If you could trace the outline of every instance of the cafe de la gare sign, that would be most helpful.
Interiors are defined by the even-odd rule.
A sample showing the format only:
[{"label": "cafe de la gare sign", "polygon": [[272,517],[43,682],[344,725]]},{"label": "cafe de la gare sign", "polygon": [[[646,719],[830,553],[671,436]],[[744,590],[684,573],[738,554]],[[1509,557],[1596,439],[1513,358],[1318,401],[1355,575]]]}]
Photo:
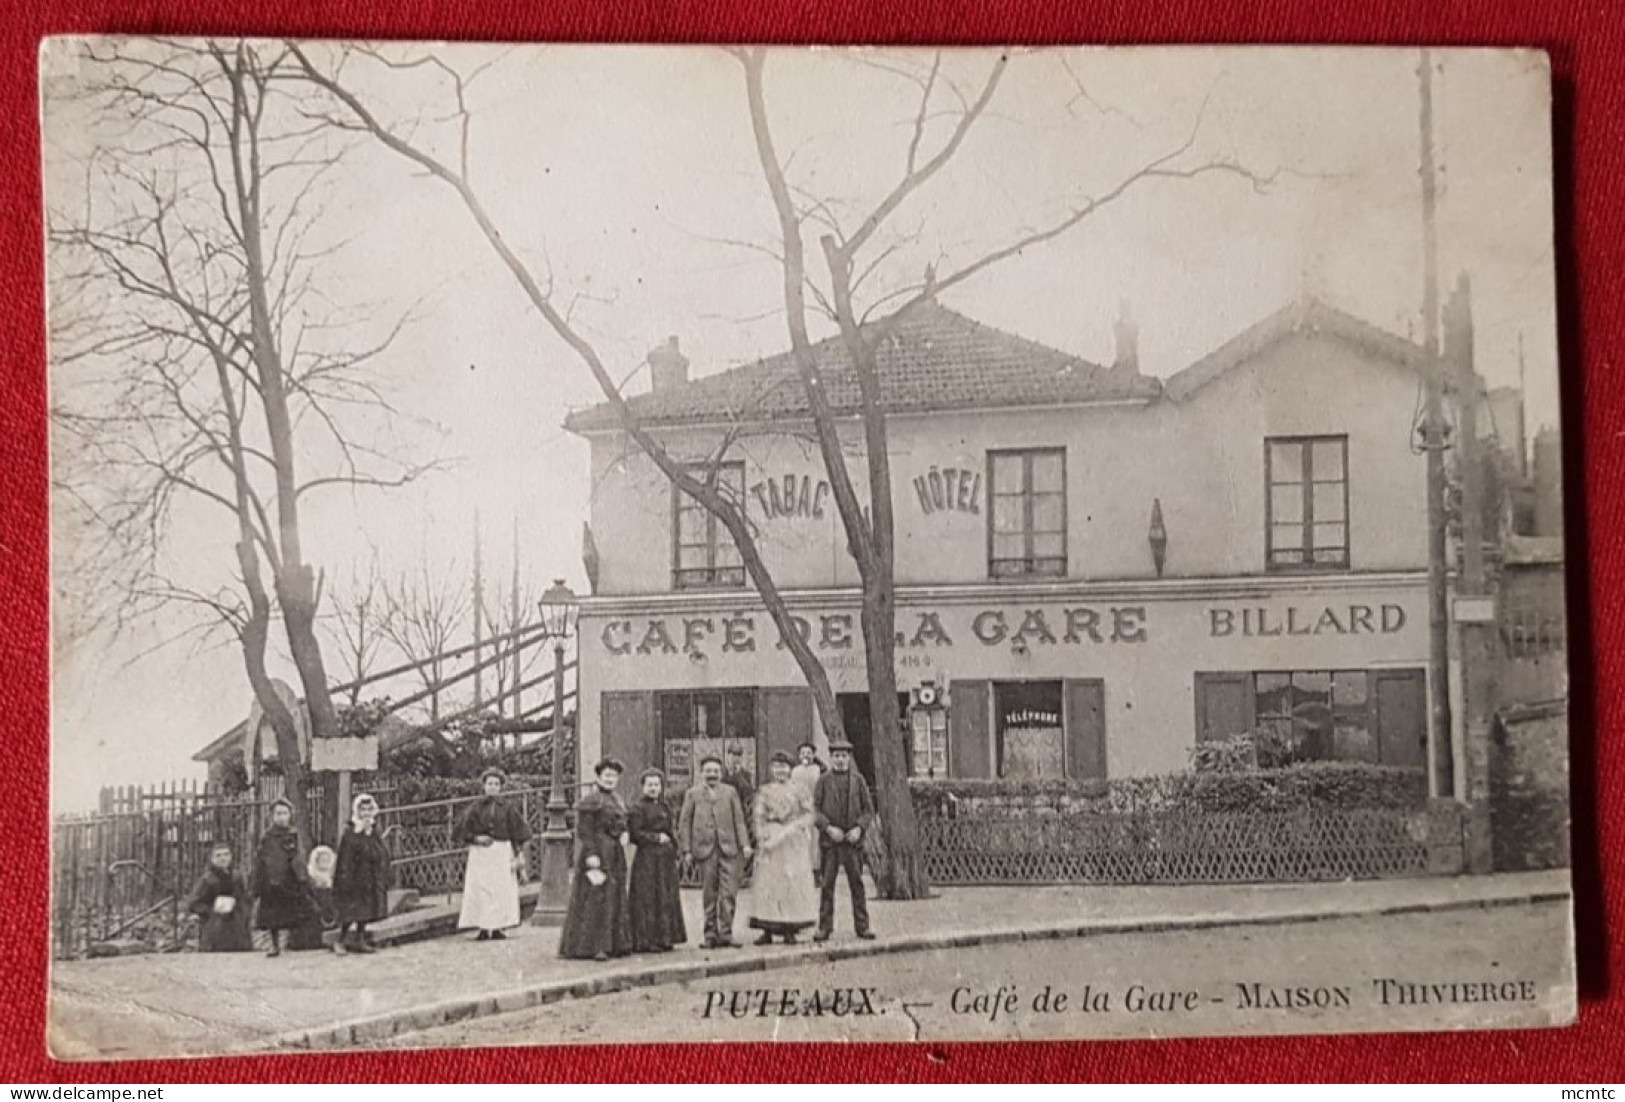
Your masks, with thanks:
[{"label": "cafe de la gare sign", "polygon": [[[1063,604],[1031,606],[898,610],[896,644],[905,651],[954,646],[964,641],[987,647],[1131,646],[1152,641],[1154,624],[1146,604]],[[665,654],[751,653],[763,648],[786,649],[786,643],[766,611],[609,618],[597,634],[605,653],[620,658]],[[1395,635],[1405,630],[1409,619],[1403,605],[1388,603],[1298,603],[1262,605],[1228,602],[1202,607],[1201,633],[1214,640],[1231,640],[1326,636]],[[818,651],[839,653],[862,645],[857,612],[837,611],[792,617],[795,631]]]}]

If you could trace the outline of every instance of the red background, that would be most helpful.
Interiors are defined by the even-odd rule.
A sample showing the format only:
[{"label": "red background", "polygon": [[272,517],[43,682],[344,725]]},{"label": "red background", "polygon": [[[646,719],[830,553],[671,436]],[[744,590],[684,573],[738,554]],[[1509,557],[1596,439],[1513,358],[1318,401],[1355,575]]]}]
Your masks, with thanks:
[{"label": "red background", "polygon": [[[6,840],[0,891],[0,1004],[9,1010],[0,1037],[0,1079],[11,1083],[415,1080],[982,1079],[1117,1080],[1360,1079],[1602,1082],[1625,1077],[1625,994],[1616,978],[1625,910],[1625,768],[1610,744],[1625,717],[1625,696],[1597,688],[1618,681],[1625,655],[1625,394],[1614,379],[1625,349],[1625,1],[1439,0],[1427,5],[1388,0],[1341,5],[1319,0],[1183,0],[1177,3],[1026,0],[959,6],[947,0],[790,0],[550,0],[544,5],[344,0],[33,0],[0,14],[0,181],[8,209],[0,228],[0,344],[7,397],[0,414],[0,673],[6,753],[0,760],[0,837]],[[1572,574],[1574,823],[1581,1019],[1563,1031],[1188,1041],[911,1046],[633,1046],[272,1057],[120,1064],[57,1064],[43,1050],[47,947],[48,610],[46,437],[35,50],[42,35],[62,33],[228,33],[481,39],[949,43],[1273,42],[1538,46],[1550,51],[1554,70],[1559,296]]]}]

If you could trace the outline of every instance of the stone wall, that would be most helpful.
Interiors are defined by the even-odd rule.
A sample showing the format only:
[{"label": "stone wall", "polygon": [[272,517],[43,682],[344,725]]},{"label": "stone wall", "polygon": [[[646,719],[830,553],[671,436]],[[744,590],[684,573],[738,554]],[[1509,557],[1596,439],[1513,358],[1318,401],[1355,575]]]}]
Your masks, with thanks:
[{"label": "stone wall", "polygon": [[1490,759],[1490,823],[1495,870],[1506,871],[1566,867],[1570,864],[1568,721],[1567,704],[1555,703],[1502,710],[1493,730]]}]

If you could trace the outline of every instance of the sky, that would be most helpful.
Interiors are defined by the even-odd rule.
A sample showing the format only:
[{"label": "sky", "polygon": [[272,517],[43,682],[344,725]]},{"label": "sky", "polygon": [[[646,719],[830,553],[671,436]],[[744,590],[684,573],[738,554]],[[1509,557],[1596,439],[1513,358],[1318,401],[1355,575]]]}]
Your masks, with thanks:
[{"label": "sky", "polygon": [[[942,296],[947,304],[981,321],[1101,363],[1112,359],[1113,322],[1126,308],[1139,325],[1141,370],[1166,377],[1297,298],[1310,293],[1392,331],[1419,338],[1422,294],[1417,52],[1368,49],[1093,48],[1016,53],[986,113],[944,170],[898,212],[877,288],[914,282],[933,260],[942,272],[1044,224],[1188,141],[1180,165],[1229,160],[1274,180],[1262,193],[1231,175],[1143,182],[1056,241],[1024,251]],[[698,376],[786,348],[779,264],[755,247],[771,243],[776,224],[755,155],[739,64],[713,48],[433,46],[447,66],[480,74],[469,87],[471,179],[495,221],[631,391],[647,387],[646,351],[675,334]],[[306,552],[336,586],[375,555],[386,574],[429,563],[467,574],[478,516],[487,578],[509,578],[516,551],[524,585],[537,592],[559,576],[584,593],[580,527],[588,511],[587,444],[562,430],[564,415],[602,397],[584,367],[532,310],[451,192],[375,145],[357,145],[324,193],[320,232],[345,242],[321,272],[329,298],[362,306],[373,323],[411,309],[415,320],[376,366],[379,383],[409,420],[391,440],[410,455],[447,460],[450,469],[401,492],[346,492],[312,500],[306,515]],[[1478,367],[1493,387],[1518,383],[1521,339],[1530,426],[1558,422],[1547,73],[1541,54],[1448,50],[1434,53],[1440,279],[1472,278]],[[59,810],[89,806],[99,787],[202,775],[190,754],[246,715],[251,697],[236,649],[174,640],[189,621],[173,610],[116,637],[72,638],[56,648],[52,789]],[[776,141],[794,184],[850,227],[898,179],[918,105],[918,87],[896,74],[928,69],[930,53],[783,50],[770,55],[765,88]],[[61,50],[46,51],[45,169],[48,205],[74,201],[101,128],[59,94],[83,75]],[[443,109],[449,87],[426,69],[350,68],[351,85],[385,118],[444,155],[457,148]],[[232,529],[210,510],[178,503],[164,551],[171,569],[204,585],[230,583]],[[947,85],[973,95],[994,62],[989,50],[946,54],[922,147],[940,146],[958,108]],[[57,400],[86,384],[59,366],[50,380]]]}]

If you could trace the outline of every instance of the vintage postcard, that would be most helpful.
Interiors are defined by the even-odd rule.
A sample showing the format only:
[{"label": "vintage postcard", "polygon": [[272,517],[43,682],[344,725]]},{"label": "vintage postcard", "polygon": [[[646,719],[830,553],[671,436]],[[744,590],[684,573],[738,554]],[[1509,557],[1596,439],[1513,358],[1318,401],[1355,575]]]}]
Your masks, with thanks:
[{"label": "vintage postcard", "polygon": [[103,37],[47,40],[41,52],[52,449],[54,684],[50,1052],[63,1059],[494,1044],[1147,1037],[1554,1026],[1573,1021],[1562,480],[1555,322],[1549,65],[1539,51],[1406,48],[832,49],[511,45]]}]

